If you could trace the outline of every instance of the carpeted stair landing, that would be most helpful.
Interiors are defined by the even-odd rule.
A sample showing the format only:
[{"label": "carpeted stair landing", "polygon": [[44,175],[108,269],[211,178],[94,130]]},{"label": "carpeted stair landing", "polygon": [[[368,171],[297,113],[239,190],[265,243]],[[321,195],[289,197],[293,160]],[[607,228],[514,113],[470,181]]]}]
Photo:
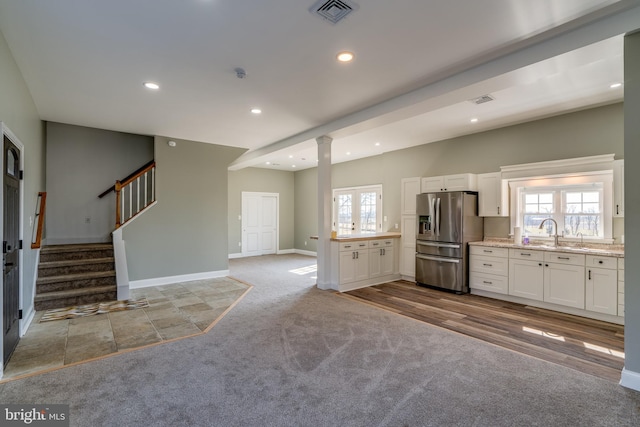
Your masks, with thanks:
[{"label": "carpeted stair landing", "polygon": [[36,282],[35,309],[39,311],[78,305],[117,300],[117,286],[112,243],[95,243],[90,244],[55,245],[45,246],[41,249],[38,270],[38,278]]}]

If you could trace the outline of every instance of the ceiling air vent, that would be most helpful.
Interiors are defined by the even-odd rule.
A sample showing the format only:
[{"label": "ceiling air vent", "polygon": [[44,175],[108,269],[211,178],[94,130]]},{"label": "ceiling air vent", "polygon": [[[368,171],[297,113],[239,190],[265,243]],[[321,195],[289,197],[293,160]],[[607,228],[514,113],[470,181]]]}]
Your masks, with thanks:
[{"label": "ceiling air vent", "polygon": [[310,9],[311,13],[317,15],[333,24],[335,24],[341,20],[354,10],[357,10],[358,6],[352,2],[344,0],[320,0],[313,5]]},{"label": "ceiling air vent", "polygon": [[472,99],[469,101],[477,105],[492,101],[495,99],[490,95],[487,94],[474,99]]}]

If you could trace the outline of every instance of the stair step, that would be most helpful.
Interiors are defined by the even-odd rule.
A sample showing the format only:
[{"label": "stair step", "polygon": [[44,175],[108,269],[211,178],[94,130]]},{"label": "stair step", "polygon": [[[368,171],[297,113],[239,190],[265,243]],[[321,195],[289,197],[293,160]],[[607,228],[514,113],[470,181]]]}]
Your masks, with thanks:
[{"label": "stair step", "polygon": [[40,262],[38,269],[38,277],[44,277],[57,276],[81,273],[85,273],[103,271],[110,271],[114,269],[114,257],[104,257],[102,258],[96,258],[72,260],[67,260]]},{"label": "stair step", "polygon": [[36,285],[55,283],[97,278],[111,277],[115,277],[117,273],[113,270],[108,271],[104,271],[84,273],[78,273],[62,275],[45,277],[39,277],[36,282]]},{"label": "stair step", "polygon": [[113,286],[97,286],[95,287],[88,287],[63,291],[49,292],[42,294],[36,294],[34,298],[34,303],[36,311],[67,307],[71,306],[87,304],[99,302],[114,301],[117,299],[117,289]]},{"label": "stair step", "polygon": [[113,257],[113,245],[110,243],[98,243],[96,244],[81,244],[59,245],[54,245],[44,246],[40,252],[40,262],[48,262],[83,259]]}]

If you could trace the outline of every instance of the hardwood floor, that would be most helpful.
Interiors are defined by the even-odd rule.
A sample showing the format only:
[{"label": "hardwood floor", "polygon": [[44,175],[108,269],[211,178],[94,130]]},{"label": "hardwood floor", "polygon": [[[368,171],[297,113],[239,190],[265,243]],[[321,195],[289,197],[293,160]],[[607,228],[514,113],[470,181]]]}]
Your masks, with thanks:
[{"label": "hardwood floor", "polygon": [[618,382],[624,365],[624,326],[514,303],[468,294],[462,295],[416,286],[414,283],[401,280],[347,292],[341,295],[405,316],[454,331],[522,353],[599,377]]}]

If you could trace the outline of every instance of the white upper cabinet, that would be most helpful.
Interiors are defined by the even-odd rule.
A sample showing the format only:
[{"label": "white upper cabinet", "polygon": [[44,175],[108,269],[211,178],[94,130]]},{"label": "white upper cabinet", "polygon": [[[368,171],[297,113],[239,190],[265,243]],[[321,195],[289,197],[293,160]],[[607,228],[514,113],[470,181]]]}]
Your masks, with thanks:
[{"label": "white upper cabinet", "polygon": [[615,160],[613,163],[613,184],[614,196],[613,217],[624,217],[624,160]]},{"label": "white upper cabinet", "polygon": [[469,190],[473,191],[477,190],[476,174],[456,174],[454,175],[448,175],[422,178],[421,192],[425,193],[447,191],[465,191]]},{"label": "white upper cabinet", "polygon": [[405,178],[401,180],[401,215],[416,215],[416,196],[421,193],[420,188],[421,184],[420,177],[415,177],[411,178]]},{"label": "white upper cabinet", "polygon": [[478,174],[477,179],[479,210],[479,216],[484,217],[488,217],[509,216],[509,200],[508,185],[507,181],[502,179],[501,172]]}]

